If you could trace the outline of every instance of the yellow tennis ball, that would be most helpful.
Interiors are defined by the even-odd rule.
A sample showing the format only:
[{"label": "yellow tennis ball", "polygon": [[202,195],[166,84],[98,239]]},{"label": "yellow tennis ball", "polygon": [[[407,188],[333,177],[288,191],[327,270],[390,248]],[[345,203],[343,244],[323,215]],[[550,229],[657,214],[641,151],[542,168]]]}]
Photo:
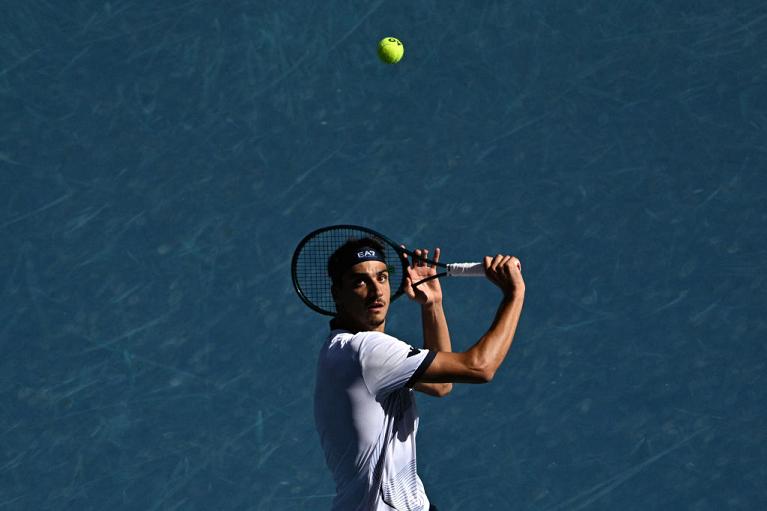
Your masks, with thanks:
[{"label": "yellow tennis ball", "polygon": [[404,54],[404,46],[397,38],[391,37],[385,37],[379,42],[378,49],[378,57],[384,62],[388,64],[394,64],[400,61]]}]

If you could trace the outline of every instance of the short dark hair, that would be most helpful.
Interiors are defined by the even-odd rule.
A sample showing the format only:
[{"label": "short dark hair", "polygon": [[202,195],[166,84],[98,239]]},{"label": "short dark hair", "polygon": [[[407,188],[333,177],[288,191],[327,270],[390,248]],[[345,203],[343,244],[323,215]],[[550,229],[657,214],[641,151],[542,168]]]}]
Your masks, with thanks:
[{"label": "short dark hair", "polygon": [[383,243],[372,237],[367,237],[363,238],[351,238],[337,249],[333,253],[329,258],[327,270],[334,286],[340,285],[342,276],[348,268],[347,263],[351,255],[363,248],[372,248],[376,250],[385,261],[386,255],[385,249]]}]

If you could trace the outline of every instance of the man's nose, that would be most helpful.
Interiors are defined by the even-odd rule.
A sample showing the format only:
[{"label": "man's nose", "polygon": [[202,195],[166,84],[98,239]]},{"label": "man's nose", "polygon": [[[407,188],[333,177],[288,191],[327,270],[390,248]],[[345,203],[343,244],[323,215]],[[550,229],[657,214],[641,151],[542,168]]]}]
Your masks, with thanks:
[{"label": "man's nose", "polygon": [[371,288],[371,292],[374,296],[379,297],[383,296],[384,284],[376,281],[374,279],[373,284]]}]

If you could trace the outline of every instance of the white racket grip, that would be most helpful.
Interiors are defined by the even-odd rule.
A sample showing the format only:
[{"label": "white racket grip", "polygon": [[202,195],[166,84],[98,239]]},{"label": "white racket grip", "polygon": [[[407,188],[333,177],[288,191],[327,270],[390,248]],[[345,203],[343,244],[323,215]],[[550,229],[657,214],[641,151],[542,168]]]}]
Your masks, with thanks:
[{"label": "white racket grip", "polygon": [[485,272],[483,263],[453,263],[451,264],[447,264],[447,275],[453,277],[485,277]]}]

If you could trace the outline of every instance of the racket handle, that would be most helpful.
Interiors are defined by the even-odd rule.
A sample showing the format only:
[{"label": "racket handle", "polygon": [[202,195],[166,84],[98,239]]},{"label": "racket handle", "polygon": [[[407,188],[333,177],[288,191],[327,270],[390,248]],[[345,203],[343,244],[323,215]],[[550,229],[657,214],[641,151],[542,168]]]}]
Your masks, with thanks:
[{"label": "racket handle", "polygon": [[453,277],[485,277],[485,272],[483,263],[453,263],[451,264],[447,264],[447,275]]}]

